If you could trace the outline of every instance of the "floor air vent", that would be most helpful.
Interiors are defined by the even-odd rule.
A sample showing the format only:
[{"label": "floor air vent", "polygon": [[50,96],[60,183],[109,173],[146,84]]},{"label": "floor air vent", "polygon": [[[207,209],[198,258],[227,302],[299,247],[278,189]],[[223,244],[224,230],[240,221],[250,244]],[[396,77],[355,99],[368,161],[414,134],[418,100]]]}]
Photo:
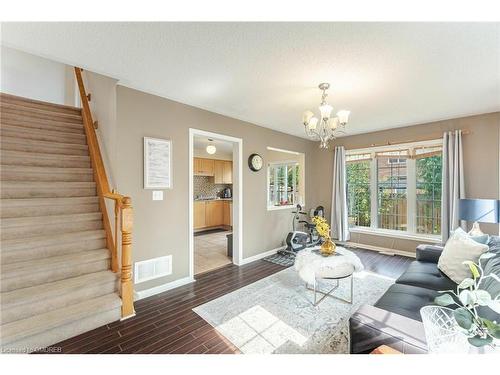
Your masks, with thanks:
[{"label": "floor air vent", "polygon": [[172,256],[170,255],[168,256],[160,257],[138,262],[135,263],[134,282],[138,283],[150,280],[169,275],[172,273]]}]

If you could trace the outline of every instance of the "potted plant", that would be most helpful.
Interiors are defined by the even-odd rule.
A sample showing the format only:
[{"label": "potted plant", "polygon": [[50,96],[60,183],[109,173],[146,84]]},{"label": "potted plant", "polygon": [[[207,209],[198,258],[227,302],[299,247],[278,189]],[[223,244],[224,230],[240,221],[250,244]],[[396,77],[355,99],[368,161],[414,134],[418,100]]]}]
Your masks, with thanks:
[{"label": "potted plant", "polygon": [[471,261],[466,261],[462,263],[469,266],[472,276],[473,277],[464,279],[457,287],[456,291],[452,290],[439,291],[444,294],[435,298],[435,303],[441,306],[450,306],[454,307],[453,316],[461,331],[468,339],[469,344],[478,347],[488,346],[498,347],[500,338],[500,322],[491,321],[481,316],[477,309],[482,306],[487,306],[494,311],[500,314],[500,295],[495,296],[491,296],[489,292],[480,288],[482,281],[488,278],[492,278],[500,283],[500,278],[494,274],[485,275],[481,263],[482,260],[495,256],[495,253],[484,253],[479,259],[477,264]]}]

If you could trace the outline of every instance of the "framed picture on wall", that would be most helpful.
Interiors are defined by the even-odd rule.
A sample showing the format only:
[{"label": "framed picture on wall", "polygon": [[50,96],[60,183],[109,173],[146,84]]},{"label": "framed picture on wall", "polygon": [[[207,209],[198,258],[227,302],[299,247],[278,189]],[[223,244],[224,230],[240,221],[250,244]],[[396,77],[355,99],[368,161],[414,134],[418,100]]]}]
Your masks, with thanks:
[{"label": "framed picture on wall", "polygon": [[172,188],[172,141],[170,140],[144,137],[144,189],[168,189]]}]

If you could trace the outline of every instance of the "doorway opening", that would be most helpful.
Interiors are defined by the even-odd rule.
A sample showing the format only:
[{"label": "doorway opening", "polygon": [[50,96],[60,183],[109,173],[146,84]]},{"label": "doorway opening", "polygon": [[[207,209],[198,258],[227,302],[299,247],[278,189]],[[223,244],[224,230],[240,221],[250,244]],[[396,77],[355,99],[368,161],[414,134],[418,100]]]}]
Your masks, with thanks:
[{"label": "doorway opening", "polygon": [[242,139],[195,129],[190,129],[189,144],[189,211],[189,231],[190,275],[193,279],[197,275],[219,268],[231,263],[239,265],[242,258],[241,212],[242,184]]}]

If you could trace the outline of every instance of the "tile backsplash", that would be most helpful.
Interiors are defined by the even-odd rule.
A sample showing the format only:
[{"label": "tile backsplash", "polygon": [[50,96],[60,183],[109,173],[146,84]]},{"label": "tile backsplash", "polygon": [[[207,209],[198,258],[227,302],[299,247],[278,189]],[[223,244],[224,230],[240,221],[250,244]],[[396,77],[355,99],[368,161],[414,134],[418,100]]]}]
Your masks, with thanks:
[{"label": "tile backsplash", "polygon": [[194,197],[200,196],[201,197],[216,197],[224,188],[228,187],[232,189],[232,184],[217,184],[213,183],[213,177],[201,176],[193,176],[193,189]]}]

